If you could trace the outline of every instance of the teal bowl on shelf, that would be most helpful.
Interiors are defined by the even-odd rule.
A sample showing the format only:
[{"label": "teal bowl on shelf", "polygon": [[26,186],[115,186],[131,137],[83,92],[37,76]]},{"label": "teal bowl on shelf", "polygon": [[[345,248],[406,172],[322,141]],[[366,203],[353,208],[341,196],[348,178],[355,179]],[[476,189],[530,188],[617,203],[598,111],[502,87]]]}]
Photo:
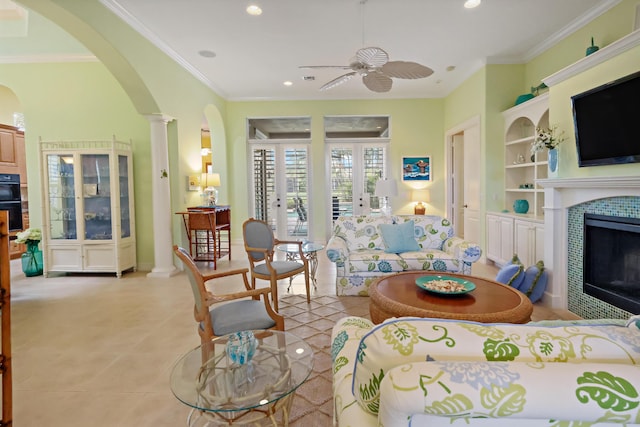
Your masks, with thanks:
[{"label": "teal bowl on shelf", "polygon": [[516,199],[513,204],[514,213],[525,214],[528,212],[529,208],[529,204],[527,200],[523,199]]},{"label": "teal bowl on shelf", "polygon": [[518,96],[515,102],[515,105],[518,105],[531,99],[535,97],[534,96],[533,94],[524,94],[519,96]]}]

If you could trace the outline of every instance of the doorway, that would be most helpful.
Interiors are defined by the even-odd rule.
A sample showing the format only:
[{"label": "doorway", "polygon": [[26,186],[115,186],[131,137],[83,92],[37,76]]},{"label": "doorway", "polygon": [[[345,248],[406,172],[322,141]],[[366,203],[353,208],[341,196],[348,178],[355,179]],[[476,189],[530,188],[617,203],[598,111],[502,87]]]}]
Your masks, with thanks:
[{"label": "doorway", "polygon": [[[310,118],[248,119],[250,192],[251,217],[268,222],[276,237],[282,240],[311,240],[311,207],[312,199],[309,182],[311,174],[310,143]],[[294,128],[295,132],[287,131]]]},{"label": "doorway", "polygon": [[480,149],[480,117],[475,117],[447,131],[445,136],[447,173],[445,174],[447,187],[446,196],[446,208],[447,216],[451,219],[456,235],[470,241],[480,243],[481,230],[483,229],[480,219],[481,199],[481,189],[480,182],[481,174]]}]

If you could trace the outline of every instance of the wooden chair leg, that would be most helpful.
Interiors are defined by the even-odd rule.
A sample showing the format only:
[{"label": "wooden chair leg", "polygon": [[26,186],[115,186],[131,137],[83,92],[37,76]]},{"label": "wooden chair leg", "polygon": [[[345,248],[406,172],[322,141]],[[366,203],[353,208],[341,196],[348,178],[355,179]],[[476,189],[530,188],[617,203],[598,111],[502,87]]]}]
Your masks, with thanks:
[{"label": "wooden chair leg", "polygon": [[271,279],[271,291],[274,309],[277,313],[279,309],[278,306],[278,297],[277,280],[275,279]]}]

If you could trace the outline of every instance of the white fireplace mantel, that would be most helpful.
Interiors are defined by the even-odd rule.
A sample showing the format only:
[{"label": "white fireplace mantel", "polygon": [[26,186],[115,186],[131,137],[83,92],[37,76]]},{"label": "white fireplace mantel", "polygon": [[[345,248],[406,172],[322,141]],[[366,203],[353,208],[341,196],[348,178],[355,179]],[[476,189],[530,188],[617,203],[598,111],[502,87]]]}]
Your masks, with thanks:
[{"label": "white fireplace mantel", "polygon": [[572,206],[593,200],[611,197],[628,196],[640,196],[640,176],[622,176],[620,177],[600,177],[545,179],[536,181],[545,191],[545,204],[544,208],[545,226],[545,232],[544,262],[549,274],[549,282],[542,302],[547,306],[559,309],[567,309],[568,289],[568,209]]}]

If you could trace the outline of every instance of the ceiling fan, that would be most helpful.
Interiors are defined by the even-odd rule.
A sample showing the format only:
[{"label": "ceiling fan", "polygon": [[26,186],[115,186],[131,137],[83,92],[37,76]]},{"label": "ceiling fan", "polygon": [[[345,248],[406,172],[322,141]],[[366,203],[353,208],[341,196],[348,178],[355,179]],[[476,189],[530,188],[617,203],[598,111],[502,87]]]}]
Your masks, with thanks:
[{"label": "ceiling fan", "polygon": [[426,78],[435,72],[430,68],[415,62],[403,61],[389,61],[389,57],[386,51],[378,47],[366,47],[358,50],[348,66],[300,66],[299,68],[307,69],[334,68],[351,71],[332,80],[323,85],[320,89],[322,91],[333,88],[346,82],[357,75],[362,75],[362,79],[365,86],[372,91],[381,93],[390,91],[393,83],[392,78],[411,79]]}]

